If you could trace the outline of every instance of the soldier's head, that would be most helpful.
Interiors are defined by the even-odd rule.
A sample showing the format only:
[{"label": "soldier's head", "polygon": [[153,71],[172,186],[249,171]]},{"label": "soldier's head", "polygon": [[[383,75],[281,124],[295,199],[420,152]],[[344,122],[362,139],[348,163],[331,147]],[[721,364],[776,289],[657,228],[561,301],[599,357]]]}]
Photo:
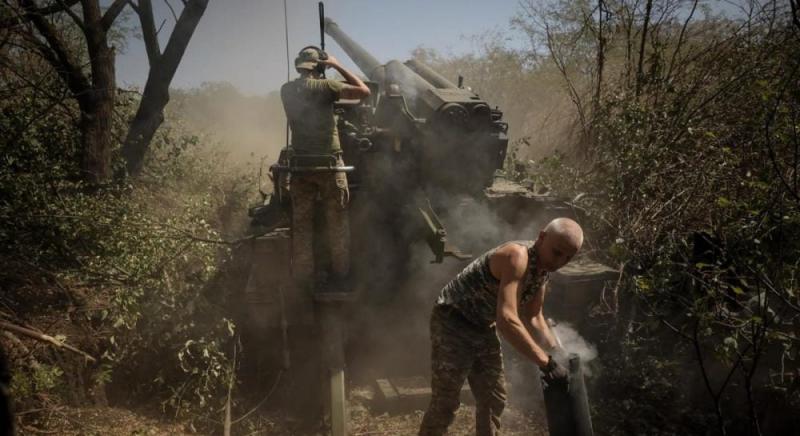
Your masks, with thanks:
[{"label": "soldier's head", "polygon": [[545,271],[550,272],[556,271],[565,265],[572,259],[582,246],[583,240],[583,232],[579,224],[573,220],[568,218],[556,218],[549,223],[540,232],[536,244],[537,256],[537,260]]},{"label": "soldier's head", "polygon": [[295,60],[295,67],[298,73],[303,74],[318,74],[320,71],[319,59],[320,60],[322,51],[318,47],[312,46],[302,48]]}]

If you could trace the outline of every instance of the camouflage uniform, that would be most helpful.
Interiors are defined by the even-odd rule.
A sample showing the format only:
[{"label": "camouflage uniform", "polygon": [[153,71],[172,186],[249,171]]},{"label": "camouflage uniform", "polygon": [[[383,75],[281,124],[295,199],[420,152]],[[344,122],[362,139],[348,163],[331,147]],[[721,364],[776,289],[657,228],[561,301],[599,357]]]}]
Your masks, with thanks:
[{"label": "camouflage uniform", "polygon": [[[419,435],[424,436],[443,435],[452,421],[460,403],[459,394],[466,378],[469,384],[476,402],[476,434],[480,436],[494,436],[498,434],[501,415],[506,403],[506,395],[501,348],[495,327],[497,296],[499,281],[490,273],[489,260],[496,248],[473,261],[442,290],[433,311],[430,328],[432,347],[432,395],[430,405],[423,418]],[[533,241],[514,241],[528,249],[528,263],[526,277],[521,285],[520,304],[525,304],[532,298],[547,279],[547,275],[536,275],[536,256]]]},{"label": "camouflage uniform", "polygon": [[467,379],[476,401],[476,435],[496,435],[500,424],[500,417],[505,405],[507,396],[504,384],[503,363],[499,340],[494,327],[480,327],[471,323],[450,306],[436,305],[432,314],[430,327],[432,346],[432,397],[429,408],[424,417],[419,434],[424,436],[443,435],[452,421],[460,403],[460,390]]},{"label": "camouflage uniform", "polygon": [[[301,175],[293,174],[291,189],[292,211],[292,264],[293,276],[302,280],[310,280],[314,274],[313,239],[313,219],[315,198],[319,193],[327,227],[328,241],[331,252],[331,266],[333,274],[338,278],[346,277],[350,267],[349,256],[349,221],[346,207],[349,195],[345,173],[309,173]],[[340,157],[338,164],[340,167],[344,164]]]},{"label": "camouflage uniform", "polygon": [[[332,272],[336,278],[344,278],[349,271],[349,225],[346,205],[350,201],[346,175],[341,172],[308,172],[296,171],[291,174],[290,190],[292,205],[292,276],[301,283],[311,283],[314,277],[313,232],[313,219],[316,200],[319,195],[324,214],[331,252]],[[339,97],[343,84],[335,80],[317,79],[306,76],[287,83],[281,89],[281,96],[292,133],[292,152],[302,167],[303,156],[336,156],[338,166],[344,166],[333,109],[333,104]]]}]

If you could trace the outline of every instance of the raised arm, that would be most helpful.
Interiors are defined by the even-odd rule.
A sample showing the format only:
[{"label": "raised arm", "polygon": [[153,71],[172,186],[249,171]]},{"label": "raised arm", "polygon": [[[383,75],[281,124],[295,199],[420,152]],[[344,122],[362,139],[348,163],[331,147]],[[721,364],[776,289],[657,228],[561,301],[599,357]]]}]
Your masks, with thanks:
[{"label": "raised arm", "polygon": [[370,96],[370,90],[362,80],[347,69],[343,67],[335,57],[329,54],[327,60],[319,60],[318,62],[336,69],[344,78],[347,83],[340,92],[340,99],[355,99],[360,100]]}]

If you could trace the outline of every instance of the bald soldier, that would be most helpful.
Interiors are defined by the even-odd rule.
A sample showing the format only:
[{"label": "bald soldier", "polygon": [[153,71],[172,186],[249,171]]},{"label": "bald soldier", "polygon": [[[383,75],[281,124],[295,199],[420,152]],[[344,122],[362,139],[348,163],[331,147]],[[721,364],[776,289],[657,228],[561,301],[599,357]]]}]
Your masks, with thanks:
[{"label": "bald soldier", "polygon": [[464,381],[468,381],[476,402],[476,434],[480,436],[497,435],[501,415],[506,403],[502,357],[497,331],[524,356],[539,367],[547,383],[566,382],[568,371],[551,357],[558,344],[545,319],[542,309],[549,275],[569,262],[579,250],[583,241],[583,229],[574,221],[567,218],[556,218],[540,231],[536,240],[507,242],[487,252],[472,262],[443,288],[435,304],[430,325],[432,348],[432,398],[418,433],[422,436],[443,435],[452,421],[460,402],[459,397]]}]

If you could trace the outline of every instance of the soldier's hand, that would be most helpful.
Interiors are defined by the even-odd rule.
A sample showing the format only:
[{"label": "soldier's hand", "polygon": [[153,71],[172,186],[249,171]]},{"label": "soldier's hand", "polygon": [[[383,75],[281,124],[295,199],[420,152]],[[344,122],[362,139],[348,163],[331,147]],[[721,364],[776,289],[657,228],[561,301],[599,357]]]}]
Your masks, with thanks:
[{"label": "soldier's hand", "polygon": [[566,368],[560,364],[551,356],[550,357],[547,364],[541,368],[542,375],[542,379],[549,385],[562,383],[567,384],[569,374]]},{"label": "soldier's hand", "polygon": [[327,67],[335,67],[340,64],[339,63],[338,59],[336,58],[332,55],[328,54],[326,59],[319,59],[318,61],[319,63],[324,65]]}]

